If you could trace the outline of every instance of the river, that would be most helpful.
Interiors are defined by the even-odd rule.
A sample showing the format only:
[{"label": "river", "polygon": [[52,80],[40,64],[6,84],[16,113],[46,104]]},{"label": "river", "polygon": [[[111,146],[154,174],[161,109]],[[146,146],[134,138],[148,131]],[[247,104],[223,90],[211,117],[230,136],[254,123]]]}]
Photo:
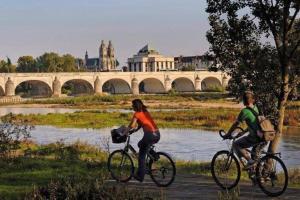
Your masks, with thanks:
[{"label": "river", "polygon": [[[161,129],[161,140],[156,146],[157,150],[167,152],[172,155],[175,159],[184,160],[210,161],[215,152],[224,149],[228,148],[226,141],[223,141],[216,132],[190,129]],[[61,140],[66,143],[73,143],[77,141],[85,142],[89,144],[94,145],[106,149],[106,141],[109,141],[110,150],[112,150],[124,147],[124,144],[111,144],[110,133],[111,128],[97,129],[58,128],[51,126],[37,126],[31,131],[32,140],[40,144],[46,144],[55,142]],[[300,129],[288,129],[289,134],[285,134],[280,145],[279,150],[282,154],[282,158],[288,167],[300,167],[300,161],[299,157],[300,147]],[[55,108],[20,108],[0,107],[0,115],[6,114],[10,111],[16,114],[23,113],[23,114],[38,113],[44,114],[49,113],[62,113],[79,111],[77,109]],[[137,149],[136,143],[142,138],[142,132],[133,133],[131,143]]]}]

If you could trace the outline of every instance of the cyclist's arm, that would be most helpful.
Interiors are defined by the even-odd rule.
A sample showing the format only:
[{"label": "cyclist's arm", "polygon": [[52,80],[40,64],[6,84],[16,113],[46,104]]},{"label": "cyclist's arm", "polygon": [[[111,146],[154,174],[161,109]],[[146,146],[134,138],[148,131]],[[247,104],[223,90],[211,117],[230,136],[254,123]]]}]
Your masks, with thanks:
[{"label": "cyclist's arm", "polygon": [[241,122],[237,120],[237,121],[234,122],[226,135],[227,136],[231,136],[232,132],[238,127],[240,127],[238,126],[242,123]]},{"label": "cyclist's arm", "polygon": [[129,131],[137,126],[137,118],[135,117],[133,117],[130,123],[126,129],[125,132],[126,135],[128,135]]},{"label": "cyclist's arm", "polygon": [[231,137],[232,132],[238,127],[239,127],[242,122],[244,121],[246,116],[245,115],[244,108],[239,114],[235,122],[234,122],[229,130],[225,136],[226,137]]}]

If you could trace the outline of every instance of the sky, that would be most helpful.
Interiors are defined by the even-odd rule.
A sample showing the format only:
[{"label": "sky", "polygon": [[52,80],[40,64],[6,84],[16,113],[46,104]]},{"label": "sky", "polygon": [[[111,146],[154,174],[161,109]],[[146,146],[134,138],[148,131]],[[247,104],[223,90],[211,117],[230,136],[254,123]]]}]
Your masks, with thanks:
[{"label": "sky", "polygon": [[107,41],[111,39],[115,49],[115,54],[121,65],[125,65],[128,57],[133,56],[140,49],[148,43],[163,55],[172,56],[177,56],[182,55],[187,56],[204,54],[208,49],[209,45],[206,39],[206,32],[209,28],[208,20],[208,16],[205,12],[206,4],[206,0],[0,0],[0,59],[4,59],[8,56],[15,64],[20,56],[29,55],[36,57],[46,52],[55,52],[61,54],[71,54],[76,57],[83,58],[86,50],[89,52],[89,57],[98,57],[98,50],[101,40]]}]

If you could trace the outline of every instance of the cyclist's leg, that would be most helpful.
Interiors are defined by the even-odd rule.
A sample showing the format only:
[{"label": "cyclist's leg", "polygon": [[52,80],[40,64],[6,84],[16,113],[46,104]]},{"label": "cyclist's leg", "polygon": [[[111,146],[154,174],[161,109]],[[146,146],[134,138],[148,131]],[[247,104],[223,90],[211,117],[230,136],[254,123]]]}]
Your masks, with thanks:
[{"label": "cyclist's leg", "polygon": [[249,138],[249,136],[244,136],[246,137],[243,137],[237,140],[233,143],[233,147],[235,151],[239,157],[239,158],[244,157],[248,162],[251,158],[249,154],[246,150],[248,148],[252,147],[253,145],[253,144]]},{"label": "cyclist's leg", "polygon": [[144,137],[140,140],[138,144],[139,150],[138,168],[137,175],[141,180],[143,180],[145,173],[145,159],[147,151],[150,145],[158,142],[160,138],[160,134],[159,132],[153,133],[146,133],[148,132],[144,133]]},{"label": "cyclist's leg", "polygon": [[254,145],[251,151],[251,156],[253,160],[257,161],[259,157],[261,152],[265,147],[267,144],[267,142],[266,141],[262,141],[262,142],[257,143],[259,144]]},{"label": "cyclist's leg", "polygon": [[143,181],[145,173],[145,159],[148,147],[149,146],[146,140],[145,135],[144,136],[139,142],[138,145],[139,149],[138,166],[137,175],[136,173],[137,178],[141,181]]}]

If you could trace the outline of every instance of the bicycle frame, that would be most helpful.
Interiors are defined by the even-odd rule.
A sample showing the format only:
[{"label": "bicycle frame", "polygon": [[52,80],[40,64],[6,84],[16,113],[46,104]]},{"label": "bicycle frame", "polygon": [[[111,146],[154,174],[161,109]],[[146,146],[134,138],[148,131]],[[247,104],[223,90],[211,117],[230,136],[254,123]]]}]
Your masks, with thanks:
[{"label": "bicycle frame", "polygon": [[136,155],[137,153],[137,152],[134,148],[130,143],[130,135],[128,135],[126,143],[124,149],[125,152],[129,152],[130,151]]}]

